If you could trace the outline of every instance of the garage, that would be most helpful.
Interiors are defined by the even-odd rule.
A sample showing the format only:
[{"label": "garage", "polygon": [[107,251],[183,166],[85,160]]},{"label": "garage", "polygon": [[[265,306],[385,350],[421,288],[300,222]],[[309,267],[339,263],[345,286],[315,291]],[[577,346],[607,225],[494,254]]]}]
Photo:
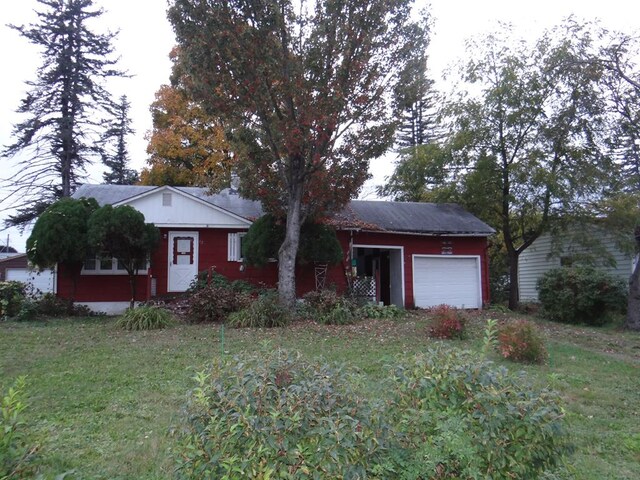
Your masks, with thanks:
[{"label": "garage", "polygon": [[36,270],[30,270],[23,268],[7,268],[5,273],[7,281],[19,281],[32,286],[35,294],[41,294],[50,292],[54,292],[54,275],[51,270],[47,270],[40,272]]},{"label": "garage", "polygon": [[426,308],[444,304],[459,308],[478,308],[482,307],[480,260],[480,256],[451,256],[413,255],[413,282],[415,307]]}]

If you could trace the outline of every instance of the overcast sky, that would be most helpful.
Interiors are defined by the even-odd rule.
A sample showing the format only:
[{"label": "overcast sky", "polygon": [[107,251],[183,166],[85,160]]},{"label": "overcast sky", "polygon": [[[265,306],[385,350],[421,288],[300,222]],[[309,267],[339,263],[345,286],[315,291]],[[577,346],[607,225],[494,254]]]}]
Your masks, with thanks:
[{"label": "overcast sky", "polygon": [[[633,0],[548,0],[528,1],[506,0],[422,0],[423,3],[430,3],[434,24],[429,51],[431,76],[439,80],[442,70],[464,55],[464,41],[472,36],[498,29],[498,21],[511,22],[524,35],[534,39],[543,29],[559,23],[562,19],[572,14],[587,20],[599,18],[604,26],[632,33],[640,27],[640,2]],[[115,81],[110,87],[116,98],[123,94],[127,95],[132,105],[131,115],[136,135],[128,141],[133,168],[140,169],[144,166],[146,157],[145,133],[151,128],[149,106],[159,85],[168,82],[170,67],[168,54],[174,42],[173,33],[165,15],[167,2],[163,0],[94,0],[94,4],[107,10],[94,29],[99,32],[120,30],[114,47],[120,58],[120,66],[134,77]],[[22,25],[34,21],[33,10],[39,7],[37,0],[0,0],[0,45],[2,49],[3,70],[0,80],[0,145],[7,145],[11,140],[12,125],[20,120],[15,111],[26,91],[25,81],[34,77],[40,62],[38,49],[30,44],[15,31],[7,28],[6,24]],[[392,170],[392,159],[386,158],[372,162],[373,184],[380,184]],[[24,239],[13,229],[3,231],[0,224],[0,244],[5,244],[10,233],[10,245],[24,252]],[[98,166],[90,167],[88,181],[98,183],[102,181],[102,169]],[[5,177],[9,166],[4,159],[0,165],[0,177]],[[6,214],[0,205],[0,222]]]}]

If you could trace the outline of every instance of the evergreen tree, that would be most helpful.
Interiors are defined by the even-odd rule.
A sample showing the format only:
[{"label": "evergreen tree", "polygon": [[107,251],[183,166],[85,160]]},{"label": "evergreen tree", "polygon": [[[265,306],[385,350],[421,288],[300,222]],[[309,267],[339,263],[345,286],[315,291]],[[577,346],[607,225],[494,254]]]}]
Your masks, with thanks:
[{"label": "evergreen tree", "polygon": [[125,185],[129,185],[137,183],[139,179],[139,175],[135,170],[127,168],[129,161],[129,157],[126,144],[126,137],[135,132],[131,127],[131,120],[129,116],[130,104],[125,94],[120,99],[120,103],[116,106],[115,117],[104,135],[104,149],[102,153],[102,162],[109,170],[103,176],[105,183],[110,184]]},{"label": "evergreen tree", "polygon": [[103,9],[94,9],[92,0],[37,0],[44,10],[37,12],[38,22],[28,25],[10,26],[42,50],[42,64],[35,79],[26,83],[31,88],[17,110],[27,118],[13,127],[14,143],[4,147],[1,156],[6,161],[19,154],[18,173],[3,181],[12,192],[3,199],[18,208],[18,212],[6,221],[7,225],[22,225],[34,219],[57,199],[70,196],[75,189],[86,167],[100,150],[97,134],[102,128],[105,118],[113,111],[114,103],[102,84],[105,79],[124,74],[115,68],[116,59],[112,59],[114,33],[96,34],[89,29],[87,22],[101,16]]},{"label": "evergreen tree", "polygon": [[426,73],[427,65],[427,57],[425,52],[422,52],[411,61],[401,75],[402,79],[400,86],[401,90],[396,92],[396,106],[400,114],[400,122],[396,134],[396,143],[401,150],[411,147],[433,143],[442,137],[442,133],[438,127],[437,115],[438,95],[434,88],[434,81],[428,78]]}]

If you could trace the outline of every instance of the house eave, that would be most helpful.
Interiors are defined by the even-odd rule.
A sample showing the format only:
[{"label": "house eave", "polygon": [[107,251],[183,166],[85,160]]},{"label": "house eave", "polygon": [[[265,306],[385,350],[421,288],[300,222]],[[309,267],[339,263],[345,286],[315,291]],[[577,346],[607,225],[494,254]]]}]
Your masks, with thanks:
[{"label": "house eave", "polygon": [[381,230],[364,229],[355,227],[353,228],[339,228],[338,230],[367,233],[408,235],[432,237],[488,237],[494,234],[496,232],[490,233],[482,232],[419,232],[411,231],[389,230],[379,229]]}]

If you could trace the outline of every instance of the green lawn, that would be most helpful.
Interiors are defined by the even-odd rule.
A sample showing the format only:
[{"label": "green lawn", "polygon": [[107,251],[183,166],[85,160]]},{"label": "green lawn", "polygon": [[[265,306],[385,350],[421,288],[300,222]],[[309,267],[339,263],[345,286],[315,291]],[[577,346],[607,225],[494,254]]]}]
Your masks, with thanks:
[{"label": "green lawn", "polygon": [[[182,325],[162,331],[128,332],[116,330],[113,319],[98,318],[29,323],[0,322],[0,386],[4,389],[19,375],[28,375],[29,408],[24,414],[32,435],[40,447],[37,462],[45,479],[73,469],[75,473],[65,478],[146,479],[171,477],[172,428],[179,422],[181,409],[192,382],[190,377],[221,352],[220,326],[216,325]],[[541,386],[550,386],[561,392],[566,401],[567,425],[576,447],[568,468],[555,478],[597,479],[640,479],[640,335],[609,330],[569,327],[540,322],[547,340],[550,357],[548,365],[526,367],[532,380]],[[432,342],[425,334],[425,318],[415,315],[404,321],[367,321],[353,326],[333,327],[302,323],[284,329],[264,330],[225,330],[224,354],[280,347],[299,351],[309,357],[321,357],[346,363],[361,370],[370,380],[371,389],[375,389],[385,372],[385,367],[397,354],[422,351]],[[483,317],[504,315],[484,313],[472,321],[471,338],[464,342],[447,342],[446,345],[479,349]],[[511,369],[522,369],[517,365],[509,364]],[[375,395],[385,395],[379,388]]]}]

